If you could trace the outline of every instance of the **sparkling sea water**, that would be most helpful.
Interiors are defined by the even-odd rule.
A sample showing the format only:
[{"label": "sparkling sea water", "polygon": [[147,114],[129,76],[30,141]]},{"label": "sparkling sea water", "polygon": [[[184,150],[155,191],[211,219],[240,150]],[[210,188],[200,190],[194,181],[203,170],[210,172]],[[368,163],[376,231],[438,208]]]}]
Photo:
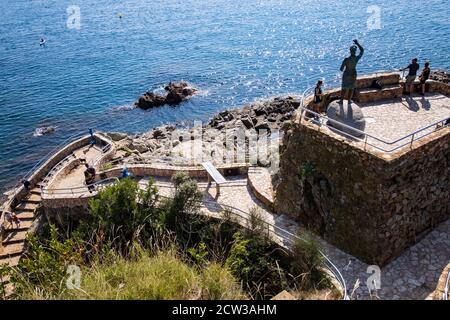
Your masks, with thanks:
[{"label": "sparkling sea water", "polygon": [[[427,58],[433,68],[449,68],[450,29],[448,0],[421,1],[417,0],[379,1],[347,0],[334,1],[288,0],[161,0],[143,1],[81,0],[77,1],[53,0],[0,0],[0,188],[4,190],[56,145],[75,133],[93,128],[108,131],[142,132],[160,124],[199,120],[205,121],[218,111],[243,105],[254,100],[287,93],[298,94],[321,78],[330,81],[340,76],[339,67],[353,39],[357,38],[366,50],[358,68],[359,74],[405,67],[413,57],[418,57],[421,65]],[[130,108],[138,96],[148,90],[159,90],[171,80],[185,80],[201,90],[201,94],[175,108],[167,106],[147,111]],[[80,8],[80,29],[67,28],[69,14],[66,8],[74,4]],[[372,4],[380,9],[380,28],[368,28],[368,21],[373,15]],[[54,127],[55,131],[48,135],[36,134],[35,129],[44,126]],[[38,45],[41,37],[47,40],[45,47]]]}]

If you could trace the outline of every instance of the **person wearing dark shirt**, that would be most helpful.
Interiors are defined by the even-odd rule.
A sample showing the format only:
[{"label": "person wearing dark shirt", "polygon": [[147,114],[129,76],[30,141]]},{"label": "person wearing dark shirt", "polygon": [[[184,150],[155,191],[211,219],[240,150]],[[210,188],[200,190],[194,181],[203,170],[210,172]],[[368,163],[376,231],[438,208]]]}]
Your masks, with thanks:
[{"label": "person wearing dark shirt", "polygon": [[425,91],[426,87],[425,85],[430,76],[431,70],[429,66],[429,62],[426,62],[419,79],[420,79],[420,82],[422,91],[421,95],[424,96],[425,96]]},{"label": "person wearing dark shirt", "polygon": [[[319,80],[316,85],[314,93],[314,99],[312,107],[313,107],[313,111],[319,114],[320,112],[320,108],[322,103],[323,91],[322,87],[323,83],[323,81],[321,80]],[[314,119],[318,119],[318,115],[314,115]]]},{"label": "person wearing dark shirt", "polygon": [[405,91],[408,92],[408,87],[410,96],[412,95],[413,91],[414,82],[416,78],[417,74],[418,69],[419,71],[420,65],[416,62],[418,61],[417,58],[415,58],[411,61],[413,62],[405,68],[400,70],[403,71],[409,68],[408,76],[407,74],[405,85]]},{"label": "person wearing dark shirt", "polygon": [[95,177],[96,173],[95,168],[86,163],[85,162],[86,170],[84,171],[85,181],[89,191],[91,192],[96,188],[92,185],[95,181]]}]

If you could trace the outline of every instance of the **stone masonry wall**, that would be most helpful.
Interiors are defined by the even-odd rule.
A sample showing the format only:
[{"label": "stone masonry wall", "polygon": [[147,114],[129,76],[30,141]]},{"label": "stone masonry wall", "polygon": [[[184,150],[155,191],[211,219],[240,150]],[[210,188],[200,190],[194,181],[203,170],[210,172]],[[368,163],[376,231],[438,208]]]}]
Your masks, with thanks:
[{"label": "stone masonry wall", "polygon": [[338,247],[358,257],[367,263],[383,265],[398,255],[432,227],[450,217],[449,194],[450,176],[450,128],[446,128],[434,133],[427,138],[415,144],[414,149],[399,154],[389,161],[352,146],[343,139],[337,139],[319,131],[311,125],[294,123],[290,130],[286,132],[281,150],[280,170],[274,181],[276,193],[274,207],[276,211],[290,216]]}]

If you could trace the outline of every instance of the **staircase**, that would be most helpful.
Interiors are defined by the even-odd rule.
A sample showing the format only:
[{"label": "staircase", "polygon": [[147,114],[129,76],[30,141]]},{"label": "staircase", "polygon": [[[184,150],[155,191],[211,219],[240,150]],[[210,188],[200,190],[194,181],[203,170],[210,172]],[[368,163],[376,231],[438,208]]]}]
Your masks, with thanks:
[{"label": "staircase", "polygon": [[[6,223],[2,241],[3,246],[0,250],[0,265],[17,266],[25,248],[26,235],[31,227],[36,216],[36,211],[41,202],[41,191],[39,187],[30,190],[28,195],[13,209],[13,211],[21,221],[19,228],[14,223],[11,226],[7,221]],[[12,293],[13,288],[7,277],[0,280],[0,281],[5,287],[6,297]]]}]

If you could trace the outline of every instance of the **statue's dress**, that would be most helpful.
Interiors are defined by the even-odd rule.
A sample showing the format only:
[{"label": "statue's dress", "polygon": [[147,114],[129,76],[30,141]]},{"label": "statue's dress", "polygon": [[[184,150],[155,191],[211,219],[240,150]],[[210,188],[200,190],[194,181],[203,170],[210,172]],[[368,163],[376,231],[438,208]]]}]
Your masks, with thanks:
[{"label": "statue's dress", "polygon": [[342,89],[354,89],[356,83],[357,75],[356,66],[360,59],[362,55],[358,55],[358,56],[353,55],[344,59],[343,64],[345,68],[342,79]]}]

